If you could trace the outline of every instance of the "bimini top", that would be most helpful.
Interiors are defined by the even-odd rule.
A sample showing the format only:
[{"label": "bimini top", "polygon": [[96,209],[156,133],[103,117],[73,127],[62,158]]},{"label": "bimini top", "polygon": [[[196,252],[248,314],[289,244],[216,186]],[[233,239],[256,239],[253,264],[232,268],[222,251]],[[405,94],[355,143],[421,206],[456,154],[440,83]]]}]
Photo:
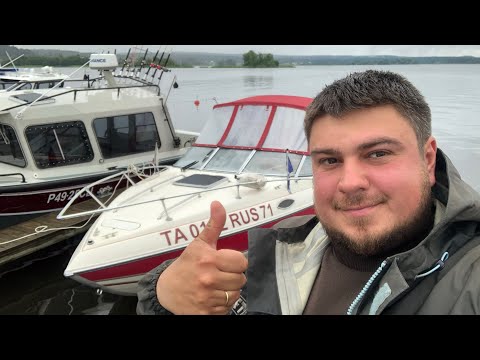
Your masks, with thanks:
[{"label": "bimini top", "polygon": [[313,98],[285,95],[268,95],[250,97],[226,103],[218,104],[213,107],[213,115],[205,124],[194,146],[205,147],[214,147],[238,149],[250,149],[279,152],[291,152],[301,154],[307,154],[307,142],[304,134],[303,123],[306,107],[312,102]]},{"label": "bimini top", "polygon": [[313,99],[308,97],[293,96],[285,95],[263,95],[261,96],[257,96],[249,97],[231,102],[227,103],[219,104],[215,105],[214,108],[226,106],[245,105],[264,105],[290,107],[299,109],[304,110],[311,103]]}]

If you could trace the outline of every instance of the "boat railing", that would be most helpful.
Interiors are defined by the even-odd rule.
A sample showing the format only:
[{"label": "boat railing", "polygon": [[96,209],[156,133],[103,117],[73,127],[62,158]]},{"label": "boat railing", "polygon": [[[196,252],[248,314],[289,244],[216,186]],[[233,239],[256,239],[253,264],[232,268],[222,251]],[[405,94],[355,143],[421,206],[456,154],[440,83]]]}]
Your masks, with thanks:
[{"label": "boat railing", "polygon": [[[146,88],[151,87],[156,88],[156,92],[159,97],[161,93],[159,85],[149,84],[142,84],[140,85],[131,85],[111,87],[89,88],[79,88],[69,89],[57,94],[52,95],[43,97],[41,100],[45,100],[52,99],[69,94],[73,93],[74,101],[76,101],[77,93],[86,92],[98,91],[113,90],[117,90],[117,97],[119,97],[122,89],[139,88]],[[28,102],[10,107],[2,109],[0,111],[9,111],[18,108],[24,107],[33,104],[33,100],[32,102]]]},{"label": "boat railing", "polygon": [[[132,179],[132,177],[138,176],[138,170],[133,167],[128,167],[130,168],[120,173],[114,174],[88,185],[80,190],[65,206],[56,217],[60,220],[98,214],[108,211],[113,211],[134,206],[155,202],[162,202],[163,211],[157,219],[161,219],[165,215],[167,221],[173,220],[169,215],[168,211],[196,197],[208,192],[221,190],[231,188],[237,188],[236,199],[241,199],[240,192],[240,187],[258,187],[259,180],[245,181],[239,181],[238,183],[224,186],[218,186],[213,188],[196,191],[192,191],[187,193],[167,196],[124,204],[133,198],[138,197],[139,193],[134,193],[130,198],[125,200],[120,204],[113,206],[101,201],[91,190],[95,186],[118,177],[119,179],[115,188],[125,179],[133,186],[138,185]],[[85,196],[87,192],[100,206],[99,208],[70,214],[65,214],[77,199],[81,196]],[[284,177],[277,177],[273,179],[262,179],[262,187],[267,183],[292,181],[296,182],[304,180],[312,180],[313,176],[296,176],[292,177],[286,176]],[[181,174],[168,178],[160,183],[156,183],[143,189],[142,193],[151,192],[160,185],[174,180],[180,177],[185,177]],[[167,208],[165,201],[178,198],[182,198],[182,200],[172,205]],[[146,170],[155,167],[145,167]]]},{"label": "boat railing", "polygon": [[20,176],[22,179],[21,183],[26,183],[25,176],[21,173],[11,173],[7,174],[0,174],[0,177],[13,176]]},{"label": "boat railing", "polygon": [[[152,165],[143,165],[140,167],[133,165],[129,166],[124,170],[105,177],[85,186],[76,193],[64,207],[56,218],[61,219],[66,219],[66,218],[83,216],[82,213],[78,213],[70,215],[63,215],[75,202],[79,198],[84,197],[88,194],[93,200],[99,204],[102,209],[107,208],[108,202],[112,198],[121,182],[125,180],[127,189],[129,185],[134,186],[138,183],[131,178],[138,178],[141,180],[154,174],[162,171],[166,169],[166,166]],[[96,196],[93,191],[93,188],[98,186],[115,180],[115,178],[118,178],[117,182],[113,191],[106,201],[102,201],[101,198]],[[116,169],[121,170],[121,167]]]},{"label": "boat railing", "polygon": [[[22,85],[32,84],[36,84],[50,82],[58,82],[60,81],[55,79],[47,80],[27,80],[22,80],[16,81],[0,80],[0,84],[3,84],[3,89],[0,89],[5,92],[9,92],[19,90],[40,90],[46,88],[34,88],[24,89]],[[105,77],[101,76],[97,76],[99,77],[84,79],[67,79],[64,81],[64,85],[68,85],[82,83],[87,83],[87,88],[92,88],[93,84],[98,81],[102,80]]]},{"label": "boat railing", "polygon": [[[179,175],[176,175],[168,178],[162,181],[151,186],[146,188],[144,191],[145,192],[153,192],[155,189],[156,188],[166,183],[169,183],[175,180],[186,177],[182,174]],[[132,196],[123,200],[123,203],[128,202],[134,197],[136,197],[140,194],[137,193],[133,193]],[[148,166],[147,169],[149,169]],[[120,174],[119,174],[120,176],[122,175]],[[121,180],[122,179],[118,180],[121,181]]]},{"label": "boat railing", "polygon": [[162,200],[162,205],[164,209],[164,211],[157,218],[157,220],[160,220],[165,214],[166,216],[166,220],[169,221],[174,220],[168,215],[168,210],[172,210],[177,207],[181,205],[184,205],[191,200],[197,197],[201,196],[197,193],[193,193],[185,199],[183,199],[172,205],[167,209],[166,205],[164,200],[168,200],[166,199]]}]

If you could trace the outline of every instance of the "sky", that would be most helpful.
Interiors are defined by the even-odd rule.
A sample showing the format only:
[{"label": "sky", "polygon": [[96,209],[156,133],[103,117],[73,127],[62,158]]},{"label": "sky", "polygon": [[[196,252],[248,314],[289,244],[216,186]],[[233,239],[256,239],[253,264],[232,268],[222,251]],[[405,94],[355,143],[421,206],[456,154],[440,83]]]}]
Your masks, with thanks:
[{"label": "sky", "polygon": [[[386,55],[409,56],[473,56],[480,57],[480,45],[168,45],[168,51],[179,52],[201,52],[231,54],[242,54],[251,50],[260,53],[270,53],[274,55]],[[117,50],[117,52],[127,52],[130,47],[136,47],[146,49],[148,48],[150,52],[157,51],[160,47],[160,51],[165,51],[165,45],[50,45],[12,45],[18,48],[27,49],[52,49],[71,50],[83,52],[104,52]]]}]

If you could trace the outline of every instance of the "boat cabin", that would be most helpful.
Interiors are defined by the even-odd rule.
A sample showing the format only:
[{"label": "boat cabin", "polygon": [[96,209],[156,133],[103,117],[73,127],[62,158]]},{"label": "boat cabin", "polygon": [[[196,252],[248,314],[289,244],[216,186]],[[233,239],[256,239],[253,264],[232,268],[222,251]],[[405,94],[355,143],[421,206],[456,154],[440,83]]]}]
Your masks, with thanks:
[{"label": "boat cabin", "polygon": [[[43,99],[41,91],[14,91],[6,98],[0,98],[0,133],[0,163],[10,165],[10,173],[14,168],[29,169],[41,177],[39,170],[71,166],[95,162],[98,168],[102,164],[116,165],[118,159],[128,157],[132,158],[142,154],[149,153],[145,160],[152,157],[156,146],[161,150],[173,141],[175,134],[170,131],[163,110],[168,114],[167,110],[155,94],[149,93],[143,86],[135,89],[122,89],[117,93],[117,89],[54,90],[53,94]],[[23,112],[28,104],[34,104]]]},{"label": "boat cabin", "polygon": [[[91,88],[88,79],[84,87],[23,90],[0,92],[0,229],[2,225],[2,218],[13,218],[61,209],[83,186],[132,166],[139,169],[154,162],[158,165],[171,164],[183,156],[198,134],[174,128],[167,105],[158,85],[133,79],[118,85],[112,75],[107,82],[102,81],[102,86]],[[102,69],[105,76],[118,65],[115,60],[109,59],[109,69]],[[112,54],[97,54],[96,58],[116,56]],[[3,223],[10,225],[11,219]]]}]

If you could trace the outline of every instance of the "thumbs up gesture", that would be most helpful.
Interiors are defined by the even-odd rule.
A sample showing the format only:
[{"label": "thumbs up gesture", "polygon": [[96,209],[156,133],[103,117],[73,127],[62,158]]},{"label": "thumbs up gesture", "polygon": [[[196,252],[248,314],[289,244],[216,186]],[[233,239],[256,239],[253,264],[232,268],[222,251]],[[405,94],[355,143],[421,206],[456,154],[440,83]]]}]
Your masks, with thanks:
[{"label": "thumbs up gesture", "polygon": [[178,258],[162,273],[157,282],[156,290],[158,299],[162,306],[174,314],[227,314],[240,296],[240,290],[246,282],[246,278],[243,272],[247,270],[248,262],[244,255],[239,251],[226,249],[217,250],[217,242],[226,220],[226,210],[220,202],[213,201],[210,208],[210,218],[204,230],[189,244]]}]

